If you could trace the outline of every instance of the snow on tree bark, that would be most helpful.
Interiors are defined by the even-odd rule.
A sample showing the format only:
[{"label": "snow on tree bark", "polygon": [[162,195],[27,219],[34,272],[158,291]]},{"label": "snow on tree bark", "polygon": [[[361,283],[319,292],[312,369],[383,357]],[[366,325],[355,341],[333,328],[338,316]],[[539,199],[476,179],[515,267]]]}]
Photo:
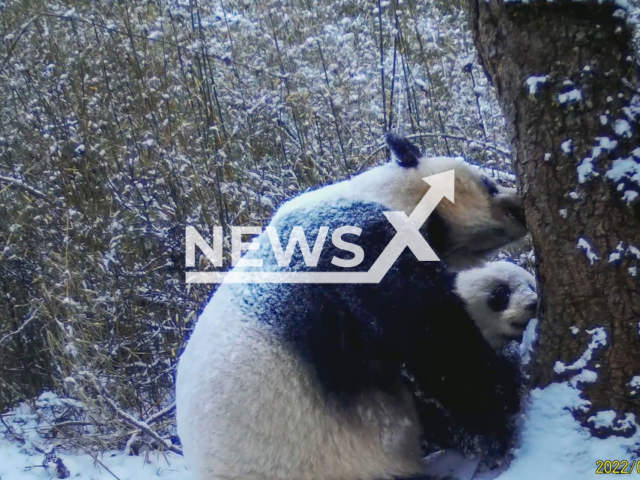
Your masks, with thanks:
[{"label": "snow on tree bark", "polygon": [[[532,367],[532,384],[540,387],[584,373],[580,388],[591,404],[589,411],[576,414],[598,437],[613,434],[630,435],[635,428],[625,415],[633,412],[640,421],[640,399],[630,383],[640,372],[640,286],[638,272],[640,237],[640,165],[639,161],[640,127],[636,119],[639,80],[630,31],[623,10],[612,4],[563,2],[530,4],[492,0],[467,0],[471,26],[481,62],[496,89],[508,126],[508,133],[515,155],[515,168],[535,249],[541,299],[538,348]],[[614,409],[618,415],[609,422],[593,421],[595,413]]]}]

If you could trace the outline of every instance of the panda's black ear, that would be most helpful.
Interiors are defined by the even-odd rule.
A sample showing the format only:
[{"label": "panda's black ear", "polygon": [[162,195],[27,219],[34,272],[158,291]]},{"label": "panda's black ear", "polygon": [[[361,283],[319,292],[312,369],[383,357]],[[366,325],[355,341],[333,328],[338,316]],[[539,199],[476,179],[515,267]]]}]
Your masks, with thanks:
[{"label": "panda's black ear", "polygon": [[419,160],[422,155],[420,149],[405,138],[392,133],[387,133],[386,138],[386,143],[391,152],[392,156],[399,165],[406,168],[415,168],[418,164]]}]

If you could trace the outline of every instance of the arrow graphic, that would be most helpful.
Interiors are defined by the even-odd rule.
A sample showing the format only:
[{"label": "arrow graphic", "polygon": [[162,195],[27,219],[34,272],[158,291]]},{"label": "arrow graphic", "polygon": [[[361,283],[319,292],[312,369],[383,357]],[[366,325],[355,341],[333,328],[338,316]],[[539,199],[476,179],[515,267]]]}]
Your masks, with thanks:
[{"label": "arrow graphic", "polygon": [[406,247],[410,249],[419,261],[439,261],[438,257],[422,235],[419,230],[444,197],[454,203],[455,170],[444,172],[421,179],[429,184],[430,188],[408,217],[404,212],[398,211],[383,212],[396,231],[395,235],[368,272],[242,272],[238,271],[220,272],[186,272],[186,283],[374,283],[379,283]]}]

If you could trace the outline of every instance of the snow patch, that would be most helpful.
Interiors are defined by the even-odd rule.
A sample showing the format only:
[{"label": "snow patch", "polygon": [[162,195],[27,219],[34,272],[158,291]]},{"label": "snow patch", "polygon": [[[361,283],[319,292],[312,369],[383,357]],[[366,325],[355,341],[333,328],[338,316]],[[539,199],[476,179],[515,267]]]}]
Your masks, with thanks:
[{"label": "snow patch", "polygon": [[612,428],[616,415],[616,411],[611,410],[597,412],[596,416],[592,416],[587,419],[588,422],[593,424],[595,428]]},{"label": "snow patch", "polygon": [[558,103],[562,105],[565,104],[581,102],[582,98],[582,92],[575,88],[565,93],[560,93],[558,96]]},{"label": "snow patch", "polygon": [[593,250],[592,246],[588,243],[586,239],[580,238],[578,241],[578,248],[581,248],[585,253],[590,262],[592,266],[599,258]]},{"label": "snow patch", "polygon": [[[606,172],[605,177],[613,182],[630,181],[640,186],[640,163],[632,157],[627,157],[614,160],[611,165],[611,168]],[[623,197],[628,204],[638,197],[638,193],[632,190],[625,190]],[[625,188],[625,184],[623,183],[618,184],[618,189],[621,190]],[[632,153],[634,157],[639,153],[636,148]]]},{"label": "snow patch", "polygon": [[589,177],[594,176],[598,176],[593,167],[592,158],[584,158],[581,163],[577,168],[578,177],[579,183],[584,183]]},{"label": "snow patch", "polygon": [[538,321],[535,317],[529,323],[526,328],[524,333],[522,342],[520,346],[520,353],[523,365],[527,365],[531,359],[531,355],[533,351],[533,346],[537,338],[537,333],[536,329],[537,327]]},{"label": "snow patch", "polygon": [[[139,456],[131,456],[119,451],[112,451],[85,453],[68,451],[52,443],[51,425],[64,414],[73,420],[75,412],[83,411],[83,405],[75,400],[61,397],[51,392],[44,392],[35,402],[35,410],[25,403],[20,404],[11,411],[3,412],[0,424],[0,480],[50,480],[54,478],[60,478],[61,468],[65,468],[72,480],[113,480],[117,478],[121,480],[193,480],[192,474],[188,471],[183,457],[171,452],[152,452]],[[65,379],[65,383],[76,383],[74,380]]]},{"label": "snow patch", "polygon": [[608,263],[612,263],[621,260],[623,253],[624,255],[624,249],[623,244],[624,243],[620,242],[619,243],[616,247],[615,251],[609,255]]},{"label": "snow patch", "polygon": [[573,150],[573,147],[572,140],[570,139],[563,142],[560,147],[563,153],[567,155],[571,154]]},{"label": "snow patch", "polygon": [[[544,389],[537,388],[532,391],[526,406],[520,445],[515,452],[515,457],[508,470],[499,476],[498,480],[562,480],[598,480],[603,476],[595,473],[597,460],[608,459],[632,459],[631,452],[640,440],[640,430],[629,438],[618,436],[609,438],[605,440],[594,437],[574,419],[572,412],[586,409],[590,403],[580,397],[580,391],[568,382],[551,384]],[[628,416],[625,421],[633,422],[632,418]],[[632,477],[637,479],[637,473]]]},{"label": "snow patch", "polygon": [[587,419],[587,422],[592,423],[594,428],[599,429],[604,428],[611,429],[615,431],[628,431],[634,428],[636,424],[634,415],[630,413],[626,413],[625,418],[616,422],[616,411],[612,410],[598,411],[595,416],[592,416]]},{"label": "snow patch", "polygon": [[579,359],[570,365],[565,365],[562,361],[557,361],[554,366],[554,371],[559,374],[561,374],[567,371],[580,370],[584,369],[592,358],[595,350],[598,348],[604,347],[607,343],[607,337],[605,329],[602,327],[597,327],[591,330],[587,330],[586,333],[590,334],[592,337],[587,349]]},{"label": "snow patch", "polygon": [[[598,147],[593,147],[595,148],[599,148],[603,150],[611,151],[611,150],[615,149],[618,143],[617,140],[613,140],[607,137],[596,137],[596,139],[599,143]],[[599,156],[600,152],[598,152]]]},{"label": "snow patch", "polygon": [[[145,456],[131,456],[118,452],[104,452],[96,457],[106,469],[96,462],[93,457],[88,454],[68,454],[56,452],[57,456],[68,470],[71,478],[75,480],[114,480],[114,475],[120,480],[192,480],[192,475],[187,469],[183,458],[170,452],[152,454]],[[55,465],[49,465],[45,468],[33,468],[43,466],[45,455],[35,452],[30,454],[25,451],[24,447],[8,441],[0,435],[0,479],[5,480],[50,480],[56,478]],[[107,467],[112,474],[107,471]]]},{"label": "snow patch", "polygon": [[618,142],[607,137],[596,137],[598,144],[592,147],[590,156],[583,159],[577,170],[579,183],[583,183],[590,177],[600,175],[594,170],[593,161],[599,157],[604,151],[611,151],[616,148]]},{"label": "snow patch", "polygon": [[578,383],[594,383],[597,379],[597,373],[591,370],[585,369],[578,374],[572,377],[569,382],[572,386],[577,387]]},{"label": "snow patch", "polygon": [[626,190],[623,195],[623,200],[628,204],[629,204],[635,200],[638,196],[638,192],[631,190]]},{"label": "snow patch", "polygon": [[533,76],[529,77],[526,81],[527,86],[529,95],[534,96],[536,95],[540,86],[544,85],[548,80],[548,75],[541,76]]},{"label": "snow patch", "polygon": [[614,131],[618,136],[630,138],[632,136],[631,127],[628,121],[623,119],[619,119],[614,122]]}]

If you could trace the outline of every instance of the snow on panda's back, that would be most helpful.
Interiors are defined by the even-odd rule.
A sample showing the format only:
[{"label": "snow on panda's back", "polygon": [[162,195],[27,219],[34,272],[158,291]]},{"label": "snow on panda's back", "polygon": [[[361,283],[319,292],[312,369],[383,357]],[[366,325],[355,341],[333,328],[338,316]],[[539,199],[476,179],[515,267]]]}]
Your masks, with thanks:
[{"label": "snow on panda's back", "polygon": [[535,316],[537,305],[537,297],[535,285],[535,279],[531,273],[513,263],[505,261],[489,262],[481,267],[459,272],[456,279],[456,291],[464,301],[470,315],[485,338],[493,348],[499,349],[512,340],[521,341],[526,327],[531,319]]},{"label": "snow on panda's back", "polygon": [[389,133],[386,140],[394,161],[370,169],[350,179],[307,192],[283,204],[274,216],[274,220],[293,211],[323,202],[333,202],[341,198],[378,202],[391,211],[402,211],[409,215],[431,187],[422,178],[451,170],[455,170],[455,203],[442,199],[431,216],[438,218],[430,224],[439,226],[437,235],[428,235],[429,241],[440,256],[450,267],[462,269],[476,264],[497,248],[520,239],[526,232],[523,207],[515,189],[498,186],[488,177],[459,158],[422,156],[418,148],[403,138]]}]

